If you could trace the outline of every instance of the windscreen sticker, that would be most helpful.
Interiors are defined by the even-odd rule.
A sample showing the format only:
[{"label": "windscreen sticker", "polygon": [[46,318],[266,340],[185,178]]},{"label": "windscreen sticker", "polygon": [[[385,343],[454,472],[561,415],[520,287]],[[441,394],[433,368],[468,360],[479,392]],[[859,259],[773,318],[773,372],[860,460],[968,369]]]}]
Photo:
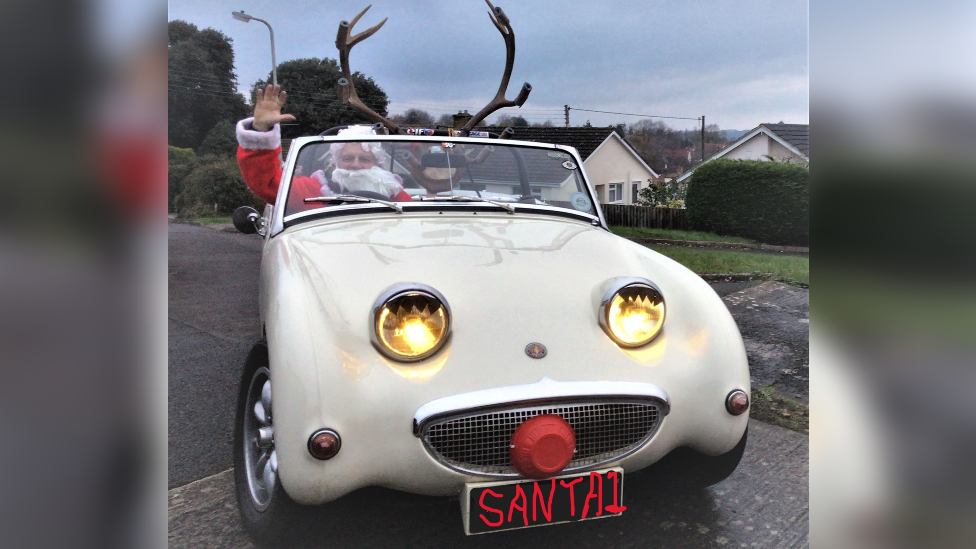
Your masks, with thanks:
[{"label": "windscreen sticker", "polygon": [[547,156],[551,157],[552,158],[557,158],[566,159],[570,158],[570,155],[566,153],[555,151],[549,151],[551,152],[547,152]]},{"label": "windscreen sticker", "polygon": [[570,200],[571,205],[576,209],[582,211],[590,211],[592,204],[590,200],[584,193],[580,192],[576,192],[571,195]]},{"label": "windscreen sticker", "polygon": [[562,163],[562,167],[566,168],[567,169],[572,170],[577,168],[577,166],[573,161],[569,160],[566,161]]}]

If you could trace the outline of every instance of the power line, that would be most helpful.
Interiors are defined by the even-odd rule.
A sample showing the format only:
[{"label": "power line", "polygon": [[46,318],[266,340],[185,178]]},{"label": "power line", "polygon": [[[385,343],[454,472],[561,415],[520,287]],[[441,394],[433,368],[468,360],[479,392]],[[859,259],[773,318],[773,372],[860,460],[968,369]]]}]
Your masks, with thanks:
[{"label": "power line", "polygon": [[587,112],[621,115],[630,116],[635,116],[649,118],[679,119],[684,120],[701,120],[701,117],[686,117],[666,116],[646,114],[642,114],[626,113],[606,111],[585,109],[573,107],[569,107],[570,110],[575,110]]}]

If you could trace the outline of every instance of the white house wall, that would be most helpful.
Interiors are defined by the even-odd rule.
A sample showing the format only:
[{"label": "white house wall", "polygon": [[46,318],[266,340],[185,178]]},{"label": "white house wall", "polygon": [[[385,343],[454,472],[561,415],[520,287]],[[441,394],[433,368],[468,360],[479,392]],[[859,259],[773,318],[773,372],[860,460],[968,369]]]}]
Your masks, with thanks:
[{"label": "white house wall", "polygon": [[806,166],[808,162],[773,139],[769,139],[769,155],[779,162],[790,162]]},{"label": "white house wall", "polygon": [[763,133],[760,133],[744,142],[723,156],[724,159],[741,160],[752,160],[769,161],[771,156],[774,160],[781,162],[790,161],[804,165],[808,163],[792,151],[788,149],[774,139]]},{"label": "white house wall", "polygon": [[768,160],[765,156],[770,154],[770,143],[776,143],[763,133],[759,133],[741,144],[726,154],[722,158],[736,160]]},{"label": "white house wall", "polygon": [[640,189],[646,188],[653,175],[620,141],[611,135],[604,142],[601,146],[584,161],[586,172],[597,191],[599,200],[604,203],[608,197],[607,184],[622,183],[624,200],[618,203],[630,204],[634,203],[632,192],[632,183],[637,182]]}]

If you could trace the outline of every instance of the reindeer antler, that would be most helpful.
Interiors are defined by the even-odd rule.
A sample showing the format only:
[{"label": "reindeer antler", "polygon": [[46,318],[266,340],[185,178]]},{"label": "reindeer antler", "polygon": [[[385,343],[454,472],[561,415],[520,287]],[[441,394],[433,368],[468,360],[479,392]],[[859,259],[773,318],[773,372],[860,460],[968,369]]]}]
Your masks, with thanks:
[{"label": "reindeer antler", "polygon": [[336,46],[339,51],[340,63],[343,77],[338,80],[337,87],[338,96],[341,102],[350,105],[384,126],[392,133],[397,133],[398,126],[386,118],[380,115],[368,107],[359,99],[355,89],[349,65],[349,54],[353,46],[369,37],[379,30],[386,23],[387,17],[378,24],[356,35],[350,35],[354,26],[359,20],[371,7],[370,4],[349,22],[343,20],[339,25],[336,41]]},{"label": "reindeer antler", "polygon": [[462,135],[466,135],[480,122],[489,115],[501,108],[515,106],[521,107],[527,99],[532,88],[528,82],[524,83],[517,97],[513,100],[506,100],[505,95],[514,65],[515,49],[515,40],[514,33],[509,19],[500,7],[494,7],[489,0],[485,0],[492,11],[489,15],[492,22],[502,35],[506,46],[506,64],[504,73],[497,93],[493,100],[469,120],[461,130]]}]

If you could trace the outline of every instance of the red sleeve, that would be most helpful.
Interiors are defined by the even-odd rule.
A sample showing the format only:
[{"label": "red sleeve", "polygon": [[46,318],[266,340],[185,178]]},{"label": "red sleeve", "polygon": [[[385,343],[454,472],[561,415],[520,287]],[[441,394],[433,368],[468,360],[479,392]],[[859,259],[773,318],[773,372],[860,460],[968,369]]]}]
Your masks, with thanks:
[{"label": "red sleeve", "polygon": [[395,196],[392,200],[398,202],[409,202],[413,200],[413,199],[405,190],[401,190],[399,194]]},{"label": "red sleeve", "polygon": [[247,186],[260,198],[270,204],[274,204],[276,199],[282,172],[279,158],[281,153],[280,146],[275,149],[249,150],[239,146],[237,156],[243,179]]},{"label": "red sleeve", "polygon": [[317,180],[311,177],[295,177],[292,180],[287,201],[286,216],[313,208],[321,207],[323,204],[308,204],[304,202],[304,198],[310,198],[322,196],[321,183]]}]

